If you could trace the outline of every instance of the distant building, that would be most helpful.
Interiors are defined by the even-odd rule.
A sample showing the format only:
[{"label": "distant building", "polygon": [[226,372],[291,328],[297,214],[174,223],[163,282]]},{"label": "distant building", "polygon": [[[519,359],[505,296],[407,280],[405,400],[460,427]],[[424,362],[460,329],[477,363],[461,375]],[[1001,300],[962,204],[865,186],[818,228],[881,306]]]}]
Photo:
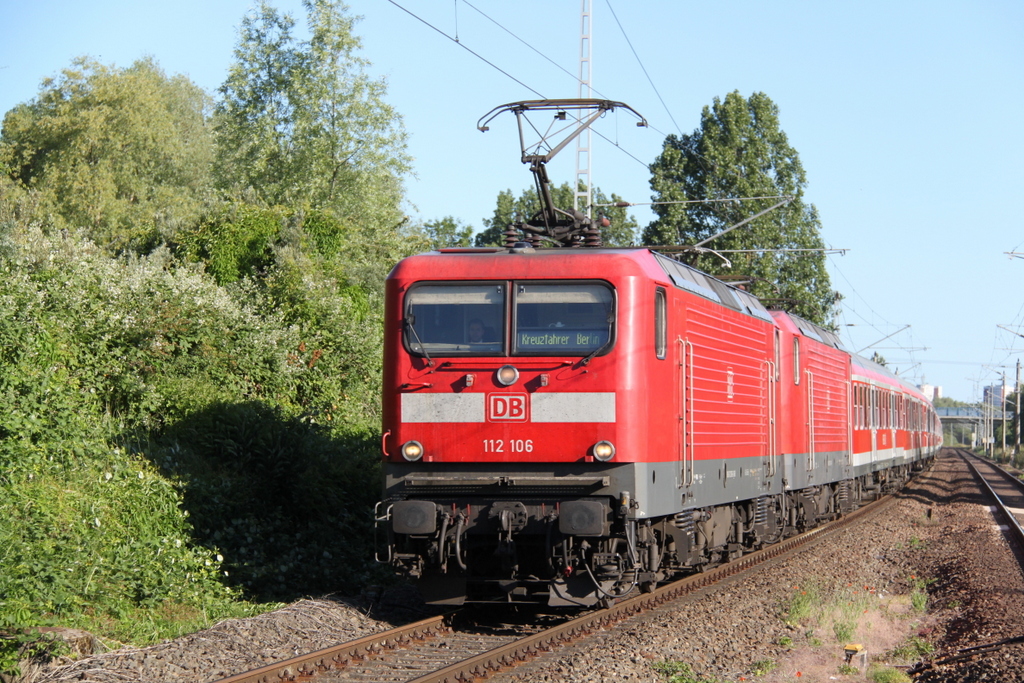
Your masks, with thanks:
[{"label": "distant building", "polygon": [[918,388],[929,400],[933,402],[938,398],[942,397],[942,387],[928,384],[921,384]]},{"label": "distant building", "polygon": [[1010,392],[1010,387],[1007,385],[1000,384],[998,385],[991,385],[983,387],[983,403],[995,406],[1001,406]]}]

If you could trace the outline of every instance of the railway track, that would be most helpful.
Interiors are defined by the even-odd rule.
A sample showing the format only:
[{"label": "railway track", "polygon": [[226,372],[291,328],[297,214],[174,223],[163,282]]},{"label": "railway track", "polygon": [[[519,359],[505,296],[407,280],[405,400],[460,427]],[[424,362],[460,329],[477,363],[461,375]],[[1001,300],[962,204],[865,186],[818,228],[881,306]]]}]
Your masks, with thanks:
[{"label": "railway track", "polygon": [[963,457],[972,471],[987,491],[999,515],[1005,520],[1007,528],[1017,546],[1018,553],[1024,553],[1024,492],[1024,482],[998,465],[975,455],[969,451],[958,449],[958,453]]},{"label": "railway track", "polygon": [[[1024,570],[1024,481],[995,463],[980,457],[966,449],[953,449],[956,454],[963,459],[990,500],[996,517],[1006,521],[999,528],[1007,532],[1019,569]],[[1016,636],[959,649],[938,658],[923,661],[908,671],[909,675],[917,675],[934,670],[976,660],[987,654],[999,653],[1007,648],[1024,643],[1024,636]]]},{"label": "railway track", "polygon": [[278,683],[282,681],[314,681],[321,683],[340,681],[389,681],[408,683],[465,683],[513,666],[604,628],[745,572],[789,559],[810,545],[850,525],[864,520],[880,512],[893,503],[893,496],[887,496],[841,518],[713,569],[672,582],[653,591],[622,600],[607,608],[538,627],[536,618],[522,624],[494,623],[463,623],[458,613],[435,617],[223,679],[216,683]]}]

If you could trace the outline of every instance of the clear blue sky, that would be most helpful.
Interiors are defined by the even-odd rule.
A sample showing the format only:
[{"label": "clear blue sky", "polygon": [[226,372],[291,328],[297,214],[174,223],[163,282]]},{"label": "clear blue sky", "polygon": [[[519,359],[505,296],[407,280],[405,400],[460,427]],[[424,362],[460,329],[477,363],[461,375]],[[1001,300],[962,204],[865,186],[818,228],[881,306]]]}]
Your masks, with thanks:
[{"label": "clear blue sky", "polygon": [[[1007,258],[1004,251],[1024,251],[1024,223],[1017,199],[1024,189],[1024,3],[1017,0],[810,2],[793,0],[720,2],[609,1],[667,108],[650,85],[604,0],[593,0],[594,88],[605,97],[633,105],[662,133],[693,132],[703,106],[733,90],[767,93],[780,108],[782,126],[801,158],[810,182],[806,197],[820,209],[826,244],[851,250],[828,261],[833,285],[845,295],[842,335],[855,351],[908,325],[912,326],[877,346],[905,378],[943,386],[945,395],[964,400],[979,400],[981,384],[999,381],[998,373],[1024,355],[1024,339],[998,329],[1004,323],[1024,334],[1024,260]],[[475,130],[476,119],[499,104],[538,96],[385,0],[360,0],[352,3],[372,73],[389,81],[389,100],[403,115],[417,174],[407,182],[410,215],[426,219],[452,215],[479,229],[501,189],[523,190],[532,180],[520,162],[513,117],[497,120],[486,135]],[[168,72],[185,74],[212,93],[224,79],[248,0],[145,2],[122,0],[0,0],[0,112],[34,97],[41,81],[83,54],[120,67],[149,54]],[[575,80],[505,31],[511,32],[572,74],[578,69],[579,0],[397,1],[548,98],[577,96]],[[646,165],[659,153],[663,135],[635,127],[630,117],[610,115],[596,127],[629,154],[594,136],[593,183],[637,203],[651,200]],[[556,184],[572,180],[572,148],[550,168]],[[297,0],[278,0],[275,6],[305,17]],[[645,224],[651,214],[638,208],[636,217]]]}]

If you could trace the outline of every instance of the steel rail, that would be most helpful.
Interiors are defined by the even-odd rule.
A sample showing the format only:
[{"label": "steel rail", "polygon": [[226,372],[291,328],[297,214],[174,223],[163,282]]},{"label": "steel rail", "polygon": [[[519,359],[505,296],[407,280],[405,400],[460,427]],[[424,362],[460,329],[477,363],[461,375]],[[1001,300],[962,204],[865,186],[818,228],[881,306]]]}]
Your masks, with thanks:
[{"label": "steel rail", "polygon": [[412,680],[408,683],[464,683],[489,675],[584,635],[716,583],[728,577],[772,561],[779,561],[793,555],[803,547],[845,527],[855,521],[861,521],[889,507],[896,499],[890,495],[831,522],[703,573],[692,575],[666,585],[651,592],[622,601],[606,609],[579,617],[537,634],[532,635]]},{"label": "steel rail", "polygon": [[[960,451],[961,456],[977,478],[988,492],[992,500],[995,501],[997,510],[1006,521],[1010,534],[1016,543],[1020,551],[1024,552],[1024,529],[1013,513],[1009,509],[982,474],[978,470],[972,459],[978,456],[967,457],[965,451]],[[1017,478],[996,464],[983,460],[988,466],[1000,476],[1012,482],[1020,491],[1024,494],[1024,484]]]},{"label": "steel rail", "polygon": [[[954,449],[984,488],[995,503],[995,508],[1007,521],[1007,528],[1019,551],[1024,552],[1024,529],[976,466],[973,460],[980,460],[990,467],[997,475],[1009,480],[1024,493],[1024,482],[1008,472],[998,465],[982,458],[965,449]],[[936,667],[963,661],[979,655],[997,651],[1008,645],[1024,642],[1024,636],[1022,636],[976,646],[962,648],[951,654],[930,661],[924,660],[908,670],[907,674],[913,676]]]},{"label": "steel rail", "polygon": [[[619,602],[606,609],[592,612],[414,679],[409,683],[465,683],[514,665],[602,628],[719,582],[726,578],[772,561],[780,561],[796,554],[798,550],[857,521],[861,521],[889,507],[896,498],[888,495],[840,518],[707,571],[689,576],[656,589]],[[351,662],[376,656],[384,651],[405,647],[417,641],[452,632],[451,619],[454,614],[447,614],[375,634],[221,679],[214,683],[280,683],[284,681],[307,680],[320,673],[343,668]]]},{"label": "steel rail", "polygon": [[387,649],[396,649],[420,640],[451,632],[451,613],[430,618],[400,627],[381,632],[314,652],[305,654],[220,680],[214,683],[279,683],[283,680],[294,680],[299,676],[310,677],[322,672],[345,667],[350,661],[365,659]]}]

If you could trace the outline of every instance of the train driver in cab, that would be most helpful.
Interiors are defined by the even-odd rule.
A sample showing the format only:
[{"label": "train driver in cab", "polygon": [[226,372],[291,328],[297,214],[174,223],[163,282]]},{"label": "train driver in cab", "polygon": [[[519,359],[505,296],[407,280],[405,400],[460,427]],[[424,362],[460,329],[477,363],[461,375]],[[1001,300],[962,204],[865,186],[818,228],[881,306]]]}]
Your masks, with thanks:
[{"label": "train driver in cab", "polygon": [[469,321],[468,326],[467,341],[472,344],[489,343],[494,342],[493,335],[485,326],[481,319],[475,318]]}]

